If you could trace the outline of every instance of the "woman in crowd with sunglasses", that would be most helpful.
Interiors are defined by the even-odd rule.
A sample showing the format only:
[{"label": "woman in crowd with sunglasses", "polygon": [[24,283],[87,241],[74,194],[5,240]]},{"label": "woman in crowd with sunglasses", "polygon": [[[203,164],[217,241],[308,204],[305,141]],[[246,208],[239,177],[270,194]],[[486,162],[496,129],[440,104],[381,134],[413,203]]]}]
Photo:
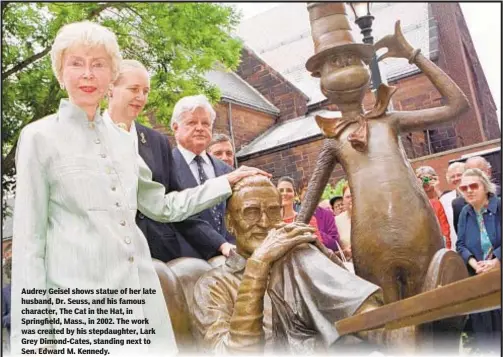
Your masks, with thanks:
[{"label": "woman in crowd with sunglasses", "polygon": [[[468,169],[463,174],[459,189],[467,203],[461,212],[458,224],[458,239],[456,243],[456,249],[467,265],[471,275],[478,275],[501,266],[501,199],[495,195],[496,187],[489,179],[485,173],[478,169]],[[485,352],[500,350],[501,332],[501,309],[470,315],[475,346]]]}]

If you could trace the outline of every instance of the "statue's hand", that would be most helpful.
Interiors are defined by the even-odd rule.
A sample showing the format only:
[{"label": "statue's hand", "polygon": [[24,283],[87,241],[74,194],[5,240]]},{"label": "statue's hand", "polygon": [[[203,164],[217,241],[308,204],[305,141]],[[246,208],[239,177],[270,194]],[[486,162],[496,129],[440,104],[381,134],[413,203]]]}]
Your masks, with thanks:
[{"label": "statue's hand", "polygon": [[379,55],[378,62],[388,57],[403,58],[410,60],[414,54],[414,49],[405,38],[402,32],[399,19],[395,24],[395,31],[394,35],[388,35],[379,40],[374,46],[375,51],[376,51],[382,48],[386,48],[389,50],[387,52],[380,56]]},{"label": "statue's hand", "polygon": [[297,222],[285,225],[281,225],[279,229],[272,229],[263,242],[253,253],[252,258],[267,263],[271,264],[278,260],[291,250],[294,247],[300,244],[316,241],[315,229],[313,227]]}]

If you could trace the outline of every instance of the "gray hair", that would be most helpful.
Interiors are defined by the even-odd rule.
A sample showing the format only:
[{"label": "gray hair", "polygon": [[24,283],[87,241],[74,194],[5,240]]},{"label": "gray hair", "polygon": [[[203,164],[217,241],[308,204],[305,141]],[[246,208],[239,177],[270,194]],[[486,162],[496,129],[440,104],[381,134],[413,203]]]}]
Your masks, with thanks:
[{"label": "gray hair", "polygon": [[172,130],[174,130],[174,124],[177,123],[179,124],[182,120],[182,117],[185,112],[193,112],[196,108],[200,107],[205,109],[210,113],[211,123],[212,126],[216,117],[216,113],[208,99],[205,95],[196,95],[194,96],[187,96],[182,98],[176,103],[174,107],[170,125]]},{"label": "gray hair", "polygon": [[114,33],[107,28],[95,23],[88,21],[82,21],[68,24],[62,27],[58,32],[51,49],[50,54],[53,71],[57,79],[61,82],[61,78],[62,62],[64,51],[71,47],[81,45],[93,47],[103,45],[106,51],[111,58],[112,62],[112,79],[114,80],[118,76],[120,63],[122,59],[117,39]]},{"label": "gray hair", "polygon": [[428,175],[437,176],[437,174],[435,170],[430,166],[422,166],[418,168],[415,170],[416,176],[419,176],[427,174]]},{"label": "gray hair", "polygon": [[145,71],[150,78],[148,71],[144,65],[140,62],[136,60],[130,59],[125,59],[120,62],[119,71],[117,78],[113,84],[117,84],[126,72],[133,69],[141,69]]},{"label": "gray hair", "polygon": [[461,169],[463,172],[465,168],[465,163],[463,162],[454,162],[448,166],[446,173],[452,170],[459,169]]},{"label": "gray hair", "polygon": [[210,143],[208,146],[208,148],[218,143],[225,142],[230,142],[232,146],[232,142],[231,139],[228,135],[221,133],[218,133],[214,134]]},{"label": "gray hair", "polygon": [[481,170],[477,168],[471,168],[473,169],[468,169],[463,173],[462,178],[465,177],[478,177],[484,188],[486,192],[492,194],[496,194],[496,185],[490,181],[490,180],[486,173]]},{"label": "gray hair", "polygon": [[478,166],[478,164],[482,164],[487,167],[485,168],[488,170],[492,169],[491,168],[491,165],[484,157],[480,156],[474,156],[469,158],[468,158],[465,163],[465,166],[469,166],[474,165]]}]

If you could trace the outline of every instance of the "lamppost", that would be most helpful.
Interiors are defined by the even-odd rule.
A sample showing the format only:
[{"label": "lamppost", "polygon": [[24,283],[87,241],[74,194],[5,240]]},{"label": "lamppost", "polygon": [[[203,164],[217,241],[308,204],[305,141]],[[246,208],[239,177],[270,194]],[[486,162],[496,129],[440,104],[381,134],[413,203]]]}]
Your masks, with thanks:
[{"label": "lamppost", "polygon": [[[374,18],[370,12],[371,2],[348,2],[354,14],[355,18],[355,22],[359,27],[363,36],[363,42],[367,44],[374,45],[374,39],[371,35],[372,29],[372,25]],[[381,76],[375,51],[370,64],[372,83],[372,89],[377,90],[378,86],[382,83]]]}]

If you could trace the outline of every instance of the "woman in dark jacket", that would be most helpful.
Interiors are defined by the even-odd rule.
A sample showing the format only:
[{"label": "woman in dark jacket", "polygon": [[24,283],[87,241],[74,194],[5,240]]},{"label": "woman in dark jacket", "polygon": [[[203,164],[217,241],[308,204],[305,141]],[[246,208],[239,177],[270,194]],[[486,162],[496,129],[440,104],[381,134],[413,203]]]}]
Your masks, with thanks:
[{"label": "woman in dark jacket", "polygon": [[[456,243],[456,249],[467,265],[471,275],[477,275],[501,267],[501,199],[495,195],[495,186],[480,169],[469,169],[464,172],[459,189],[467,203],[461,212],[458,224],[458,239]],[[475,346],[484,352],[499,351],[501,343],[501,335],[502,323],[501,309],[469,315]]]}]

